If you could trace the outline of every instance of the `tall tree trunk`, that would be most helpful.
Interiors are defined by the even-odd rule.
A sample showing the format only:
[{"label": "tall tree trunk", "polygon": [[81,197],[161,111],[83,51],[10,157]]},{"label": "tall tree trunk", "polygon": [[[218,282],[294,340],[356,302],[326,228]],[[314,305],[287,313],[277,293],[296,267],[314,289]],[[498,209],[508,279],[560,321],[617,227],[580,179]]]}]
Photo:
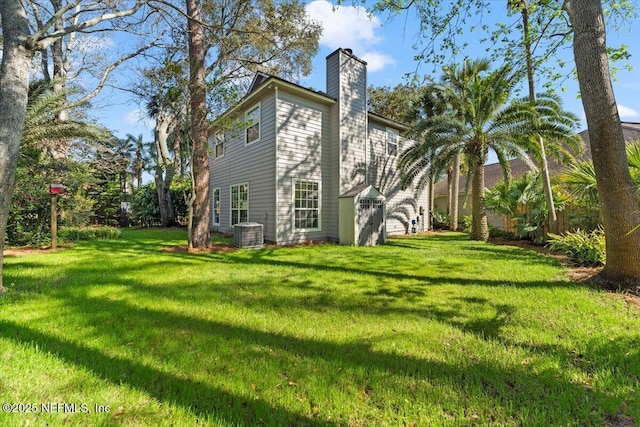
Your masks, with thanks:
[{"label": "tall tree trunk", "polygon": [[450,167],[447,171],[447,210],[446,214],[451,215],[452,208],[453,192],[453,191],[452,168]]},{"label": "tall tree trunk", "polygon": [[161,221],[161,226],[166,227],[175,225],[175,213],[172,202],[170,189],[175,173],[175,168],[168,149],[168,138],[172,128],[175,124],[175,117],[161,111],[156,114],[155,121],[154,136],[157,156],[154,180],[156,185]]},{"label": "tall tree trunk", "polygon": [[208,147],[208,127],[206,119],[207,111],[206,103],[205,60],[206,49],[204,45],[204,34],[201,22],[201,5],[199,0],[186,0],[188,19],[188,33],[190,68],[190,79],[189,83],[191,115],[191,134],[193,146],[193,152],[192,165],[195,195],[193,210],[193,222],[191,244],[196,248],[206,247],[210,246],[210,224]]},{"label": "tall tree trunk", "polygon": [[489,236],[484,194],[485,186],[484,162],[480,161],[475,167],[473,172],[472,183],[472,225],[471,240],[487,241]]},{"label": "tall tree trunk", "polygon": [[173,165],[163,167],[161,166],[156,166],[154,178],[158,198],[161,221],[161,227],[169,227],[175,225],[175,212],[173,206],[170,189],[170,188],[174,175]]},{"label": "tall tree trunk", "polygon": [[453,163],[451,179],[451,190],[450,213],[450,229],[454,231],[458,229],[459,205],[459,190],[460,170],[461,154],[457,153]]},{"label": "tall tree trunk", "polygon": [[[53,92],[61,92],[66,90],[67,82],[67,65],[65,60],[63,38],[58,38],[52,45],[53,75]],[[66,138],[61,140],[49,141],[48,150],[56,163],[59,165],[66,163],[68,154],[69,142]],[[65,122],[69,120],[69,112],[66,108],[59,111],[56,119],[61,122]],[[64,19],[61,17],[55,21],[54,25],[56,31],[61,31],[64,27]],[[59,12],[62,8],[62,4],[61,0],[51,0],[54,12]]]},{"label": "tall tree trunk", "polygon": [[612,86],[606,49],[606,35],[601,0],[582,0],[580,1],[569,1],[565,4],[574,32],[573,48],[580,90],[588,127],[593,162],[597,180],[597,187],[601,203],[601,209],[606,239],[606,265],[599,277],[612,288],[626,288],[640,290],[640,232],[629,232],[640,223],[637,194],[630,176],[625,149],[625,143]]},{"label": "tall tree trunk", "polygon": [[0,14],[3,33],[3,47],[2,64],[0,68],[0,143],[0,293],[4,292],[2,278],[3,252],[12,191],[14,186],[19,147],[21,141],[28,97],[29,79],[32,53],[20,41],[29,34],[29,24],[21,2],[13,0],[0,0]]},{"label": "tall tree trunk", "polygon": [[[540,147],[541,165],[544,193],[549,216],[549,226],[555,233],[557,229],[557,216],[554,202],[546,153],[544,139],[539,134],[538,141]],[[525,51],[526,57],[529,98],[531,104],[535,104],[536,100],[534,73],[534,69],[532,56],[529,19],[529,10],[526,1],[522,0],[521,2]]]},{"label": "tall tree trunk", "polygon": [[433,230],[433,215],[435,207],[435,177],[432,173],[429,179],[429,203],[427,212],[425,212],[427,226],[427,230]]}]

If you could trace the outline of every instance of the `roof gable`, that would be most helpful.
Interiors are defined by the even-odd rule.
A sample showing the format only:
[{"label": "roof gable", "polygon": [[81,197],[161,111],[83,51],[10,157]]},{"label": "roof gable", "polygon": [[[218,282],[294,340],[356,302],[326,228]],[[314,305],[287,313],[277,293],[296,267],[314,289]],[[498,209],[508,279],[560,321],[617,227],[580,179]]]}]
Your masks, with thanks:
[{"label": "roof gable", "polygon": [[247,96],[248,95],[252,92],[257,89],[267,80],[272,76],[269,75],[265,73],[259,72],[258,71],[254,77],[252,82],[247,92]]}]

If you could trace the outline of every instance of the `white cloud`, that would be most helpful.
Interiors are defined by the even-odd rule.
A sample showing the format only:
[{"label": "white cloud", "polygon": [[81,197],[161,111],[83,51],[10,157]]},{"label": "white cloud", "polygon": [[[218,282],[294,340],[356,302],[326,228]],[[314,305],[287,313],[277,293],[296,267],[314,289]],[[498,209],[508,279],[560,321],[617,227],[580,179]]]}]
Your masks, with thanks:
[{"label": "white cloud", "polygon": [[362,6],[334,6],[329,2],[325,0],[316,0],[308,4],[306,10],[311,19],[318,21],[322,24],[323,32],[320,43],[334,49],[341,47],[354,49],[363,45],[369,45],[374,44],[380,40],[379,36],[376,36],[375,31],[382,26],[377,17],[370,17]]},{"label": "white cloud", "polygon": [[154,128],[154,124],[153,119],[149,118],[145,112],[141,109],[137,109],[131,111],[124,116],[124,122],[129,125],[146,127],[152,129]]},{"label": "white cloud", "polygon": [[388,55],[382,53],[374,52],[367,52],[360,57],[367,62],[367,67],[368,71],[372,72],[379,71],[383,69],[389,65],[395,65],[396,63],[395,59]]},{"label": "white cloud", "polygon": [[377,17],[369,15],[363,6],[335,6],[325,0],[316,0],[309,3],[306,8],[309,17],[322,25],[324,29],[319,43],[332,49],[343,48],[349,48],[353,50],[354,54],[367,62],[369,71],[379,71],[387,66],[395,64],[395,60],[389,55],[376,51],[373,47],[383,39],[379,34],[382,30],[382,24]]},{"label": "white cloud", "polygon": [[640,117],[640,113],[637,111],[633,109],[620,104],[617,105],[620,117],[623,118],[629,119],[630,118],[638,118]]}]

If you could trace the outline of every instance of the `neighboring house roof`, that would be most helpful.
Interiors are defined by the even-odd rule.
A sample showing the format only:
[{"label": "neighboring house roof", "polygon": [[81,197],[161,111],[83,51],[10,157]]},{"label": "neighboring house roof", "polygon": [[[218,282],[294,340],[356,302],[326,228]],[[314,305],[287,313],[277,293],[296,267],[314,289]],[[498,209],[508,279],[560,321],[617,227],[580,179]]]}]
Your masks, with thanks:
[{"label": "neighboring house roof", "polygon": [[[625,141],[633,141],[640,140],[640,123],[636,122],[621,122],[622,127]],[[590,144],[590,139],[588,134],[588,130],[581,131],[579,134],[584,141],[586,145],[586,149],[584,154],[581,159],[591,159]]]},{"label": "neighboring house roof", "polygon": [[[500,163],[485,165],[485,188],[491,188],[503,180],[504,176]],[[640,123],[630,122],[621,122],[626,141],[640,140]],[[515,178],[523,175],[531,170],[527,164],[521,159],[515,159],[510,161],[511,169],[511,176]],[[591,159],[591,154],[589,140],[588,130],[584,130],[578,134],[585,142],[585,152],[580,156],[578,156],[578,160],[587,160]],[[448,184],[446,179],[438,182],[434,190],[435,197],[440,196],[447,195],[448,191]],[[551,159],[549,161],[549,168],[551,175],[558,175],[564,167]],[[459,192],[464,195],[467,178],[465,174],[460,175]]]}]

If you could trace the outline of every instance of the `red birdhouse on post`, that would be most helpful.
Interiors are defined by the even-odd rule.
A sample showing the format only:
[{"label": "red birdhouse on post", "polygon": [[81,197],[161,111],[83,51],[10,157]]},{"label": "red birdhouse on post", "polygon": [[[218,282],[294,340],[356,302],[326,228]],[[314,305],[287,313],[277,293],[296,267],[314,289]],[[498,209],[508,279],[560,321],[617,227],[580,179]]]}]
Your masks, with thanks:
[{"label": "red birdhouse on post", "polygon": [[64,190],[64,186],[61,184],[57,183],[54,183],[50,184],[50,194],[52,195],[56,195],[63,194]]}]

